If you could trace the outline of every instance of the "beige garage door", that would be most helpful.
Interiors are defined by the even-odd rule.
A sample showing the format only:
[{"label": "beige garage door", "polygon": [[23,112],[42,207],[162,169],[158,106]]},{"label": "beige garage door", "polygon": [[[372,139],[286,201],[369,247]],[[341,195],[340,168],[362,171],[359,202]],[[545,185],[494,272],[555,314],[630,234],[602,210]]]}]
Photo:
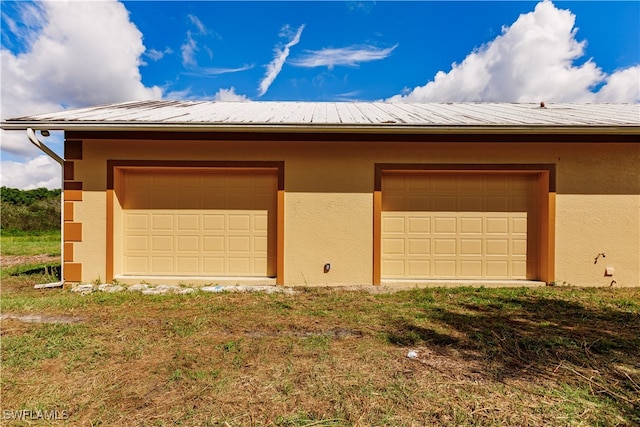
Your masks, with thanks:
[{"label": "beige garage door", "polygon": [[123,173],[124,200],[121,200],[123,211],[123,274],[133,275],[180,276],[251,276],[274,277],[276,273],[276,213],[277,177],[274,171],[258,170],[223,170],[193,171],[185,170],[158,170],[154,171],[128,170]]},{"label": "beige garage door", "polygon": [[537,270],[536,262],[538,225],[533,176],[522,174],[462,173],[405,173],[401,174],[385,173],[382,182],[381,278],[392,279],[533,279]]}]

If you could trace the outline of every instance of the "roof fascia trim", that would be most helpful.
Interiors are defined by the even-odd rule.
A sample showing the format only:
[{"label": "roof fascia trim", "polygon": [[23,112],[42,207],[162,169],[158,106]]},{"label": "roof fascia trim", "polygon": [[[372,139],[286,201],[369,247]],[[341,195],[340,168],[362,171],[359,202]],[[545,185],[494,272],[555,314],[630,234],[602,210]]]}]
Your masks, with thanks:
[{"label": "roof fascia trim", "polygon": [[378,134],[382,133],[395,134],[444,134],[448,133],[469,134],[526,134],[530,133],[555,134],[640,134],[640,125],[620,125],[606,126],[602,125],[586,126],[519,125],[515,126],[490,125],[484,126],[464,125],[454,126],[438,125],[434,126],[426,125],[422,126],[395,124],[377,124],[356,126],[350,125],[337,126],[331,125],[288,124],[270,125],[242,124],[199,124],[169,123],[158,124],[154,123],[114,123],[84,122],[80,123],[52,121],[4,121],[0,126],[3,130],[25,130],[29,128],[37,130],[90,131],[150,132],[223,132],[268,133],[288,132],[297,133],[345,133]]}]

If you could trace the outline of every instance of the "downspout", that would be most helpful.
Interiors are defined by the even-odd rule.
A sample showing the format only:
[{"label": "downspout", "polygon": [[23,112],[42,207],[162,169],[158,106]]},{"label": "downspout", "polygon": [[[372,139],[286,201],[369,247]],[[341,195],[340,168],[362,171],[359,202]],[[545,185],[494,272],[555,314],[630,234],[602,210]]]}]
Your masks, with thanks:
[{"label": "downspout", "polygon": [[64,159],[59,156],[37,138],[33,129],[28,127],[26,130],[28,138],[32,144],[33,144],[55,161],[61,165],[61,206],[60,221],[61,243],[60,241],[61,249],[61,258],[60,271],[61,281],[45,284],[40,284],[33,286],[36,288],[45,288],[62,287],[64,284]]}]

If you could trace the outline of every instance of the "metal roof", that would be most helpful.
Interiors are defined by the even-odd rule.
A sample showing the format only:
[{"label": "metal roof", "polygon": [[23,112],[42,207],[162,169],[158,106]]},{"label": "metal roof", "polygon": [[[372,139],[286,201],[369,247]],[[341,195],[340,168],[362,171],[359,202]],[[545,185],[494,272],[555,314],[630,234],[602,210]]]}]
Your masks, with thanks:
[{"label": "metal roof", "polygon": [[2,129],[86,130],[90,131],[113,130],[126,131],[147,130],[170,131],[286,131],[311,132],[384,132],[433,133],[453,131],[468,132],[590,132],[635,134],[640,132],[640,104],[589,104],[563,103],[546,105],[527,103],[395,103],[373,102],[243,102],[178,101],[139,101],[104,105],[8,119],[2,122]]}]

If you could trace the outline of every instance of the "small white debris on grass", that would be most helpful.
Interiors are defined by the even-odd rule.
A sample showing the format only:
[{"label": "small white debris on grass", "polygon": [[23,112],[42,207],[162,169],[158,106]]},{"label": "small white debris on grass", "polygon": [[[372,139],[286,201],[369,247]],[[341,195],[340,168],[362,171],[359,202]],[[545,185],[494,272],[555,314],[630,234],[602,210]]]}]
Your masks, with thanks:
[{"label": "small white debris on grass", "polygon": [[125,290],[124,286],[118,285],[104,284],[102,284],[97,287],[98,292],[99,291],[112,293],[110,292],[119,292]]},{"label": "small white debris on grass", "polygon": [[29,314],[25,315],[9,314],[5,313],[0,316],[0,320],[9,319],[13,319],[24,322],[29,323],[43,323],[62,324],[66,324],[77,323],[82,322],[83,319],[79,317],[63,316],[49,315],[45,315]]},{"label": "small white debris on grass", "polygon": [[277,293],[293,294],[297,293],[291,288],[287,288],[278,286],[263,286],[241,285],[227,286],[218,285],[214,286],[205,286],[198,289],[204,292],[218,293],[225,292],[236,292],[240,293],[245,292],[263,292],[268,294]]},{"label": "small white debris on grass", "polygon": [[418,352],[413,350],[411,350],[407,353],[407,357],[411,359],[416,359],[418,356]]},{"label": "small white debris on grass", "polygon": [[98,291],[105,292],[109,292],[136,291],[146,295],[173,294],[190,294],[198,291],[215,293],[228,292],[235,292],[239,293],[246,292],[260,292],[270,294],[275,293],[294,294],[297,292],[291,288],[276,286],[256,286],[246,285],[222,286],[222,285],[198,287],[188,287],[176,285],[150,285],[142,283],[128,286],[108,284],[95,285],[91,284],[81,284],[72,288],[71,291],[86,294]]},{"label": "small white debris on grass", "polygon": [[159,285],[155,287],[149,287],[142,290],[142,294],[148,295],[167,294],[169,293],[174,294],[186,294],[194,292],[194,288],[188,288],[172,285]]},{"label": "small white debris on grass", "polygon": [[82,294],[90,293],[94,291],[94,286],[91,284],[82,284],[74,287],[70,290],[73,292],[84,293]]}]

